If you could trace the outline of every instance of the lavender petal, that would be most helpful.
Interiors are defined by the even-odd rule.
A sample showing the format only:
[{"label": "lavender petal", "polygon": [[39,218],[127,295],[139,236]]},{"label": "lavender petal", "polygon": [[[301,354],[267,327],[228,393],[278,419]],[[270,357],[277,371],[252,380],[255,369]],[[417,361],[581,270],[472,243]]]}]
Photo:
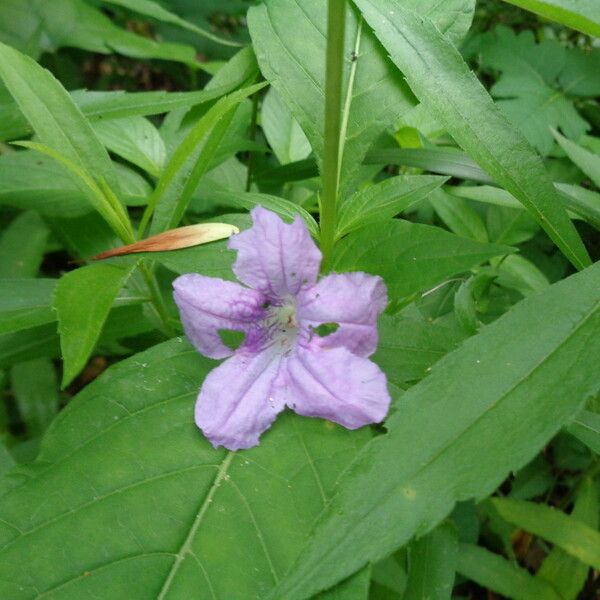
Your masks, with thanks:
[{"label": "lavender petal", "polygon": [[305,224],[299,216],[290,224],[286,224],[274,213],[259,206],[252,210],[253,227],[229,239],[229,248],[239,251],[233,268],[234,272],[241,282],[268,295],[272,300],[297,295],[301,289],[314,285],[318,275],[322,254],[313,241]]},{"label": "lavender petal", "polygon": [[208,357],[217,359],[229,356],[234,352],[221,341],[218,331],[227,329],[244,332],[252,337],[265,315],[264,305],[266,298],[258,291],[245,288],[236,283],[195,274],[188,274],[178,277],[173,283],[175,301],[179,309],[183,325],[187,336],[201,353]]},{"label": "lavender petal", "polygon": [[385,376],[376,364],[365,358],[354,355],[345,348],[322,349],[314,347],[298,347],[295,352],[288,360],[286,366],[289,390],[288,404],[297,414],[313,417],[320,417],[340,424],[349,429],[355,429],[368,424],[381,422],[387,414],[391,400],[387,387]]},{"label": "lavender petal", "polygon": [[285,406],[285,386],[281,376],[283,356],[272,347],[258,353],[238,351],[208,375],[204,382],[196,403],[195,414],[196,424],[215,447],[223,446],[231,450],[245,449],[257,445],[260,436],[272,423]]},{"label": "lavender petal", "polygon": [[[311,344],[317,344],[323,348],[345,347],[355,354],[365,357],[370,356],[376,349],[378,341],[377,326],[377,318],[387,305],[387,294],[385,284],[381,278],[360,272],[327,275],[315,285],[307,290],[302,290],[298,297],[297,319],[305,337],[311,338]],[[319,337],[315,334],[311,335],[310,330],[324,323],[338,323],[338,329],[325,337]]]}]

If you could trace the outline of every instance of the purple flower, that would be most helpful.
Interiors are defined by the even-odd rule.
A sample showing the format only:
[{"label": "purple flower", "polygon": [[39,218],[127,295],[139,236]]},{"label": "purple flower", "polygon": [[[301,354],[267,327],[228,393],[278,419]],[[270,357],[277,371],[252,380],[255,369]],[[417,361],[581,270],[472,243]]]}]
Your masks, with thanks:
[{"label": "purple flower", "polygon": [[[259,437],[286,406],[301,415],[328,419],[351,429],[381,421],[387,413],[390,402],[385,375],[368,357],[375,351],[378,339],[376,321],[387,302],[386,288],[381,278],[359,272],[329,275],[317,281],[322,256],[299,216],[292,224],[286,224],[275,214],[261,207],[252,210],[253,227],[229,239],[229,247],[239,252],[233,270],[239,280],[248,287],[224,280],[193,274],[182,275],[174,281],[175,298],[187,336],[203,355],[216,359],[230,357],[207,376],[198,397],[195,412],[196,423],[215,447],[221,445],[232,450],[258,445]],[[245,333],[245,340],[234,352],[222,342],[218,330],[233,330]],[[323,336],[321,324],[335,330]]]}]

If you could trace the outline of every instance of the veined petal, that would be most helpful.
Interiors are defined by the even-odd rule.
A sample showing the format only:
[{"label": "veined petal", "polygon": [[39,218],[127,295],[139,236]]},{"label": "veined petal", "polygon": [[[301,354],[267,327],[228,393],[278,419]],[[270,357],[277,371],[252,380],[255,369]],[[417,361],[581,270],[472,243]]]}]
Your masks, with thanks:
[{"label": "veined petal", "polygon": [[316,282],[321,261],[321,253],[313,241],[305,224],[298,215],[291,225],[286,223],[274,213],[259,206],[252,210],[253,227],[229,239],[229,248],[239,251],[233,270],[240,281],[249,286],[266,294],[272,299],[294,296],[303,288],[310,287]]},{"label": "veined petal", "polygon": [[[314,286],[301,292],[298,297],[297,319],[305,338],[308,331],[311,345],[317,344],[323,348],[345,347],[355,354],[365,357],[371,355],[376,349],[378,341],[377,326],[377,318],[387,305],[387,292],[383,280],[379,277],[360,272],[338,274],[331,274],[325,277]],[[324,323],[335,323],[339,326],[336,331],[324,337],[319,337],[314,333],[310,336],[310,330]]]},{"label": "veined petal", "polygon": [[359,357],[342,347],[327,349],[299,346],[286,363],[289,396],[288,405],[297,413],[304,416],[321,417],[340,424],[349,429],[355,429],[368,424],[382,422],[388,411],[391,399],[388,390],[385,376],[376,364],[366,358]]},{"label": "veined petal", "polygon": [[195,419],[198,426],[215,447],[223,446],[231,450],[245,449],[257,445],[261,434],[270,426],[278,414],[285,406],[286,391],[283,382],[281,365],[284,359],[279,352],[270,347],[259,353],[252,353],[240,351],[212,371],[205,380],[197,400],[195,411]]},{"label": "veined petal", "polygon": [[175,301],[179,309],[183,325],[187,336],[201,353],[208,357],[217,359],[229,356],[234,352],[221,341],[219,330],[234,330],[248,333],[255,333],[261,320],[265,317],[265,296],[257,290],[245,288],[236,283],[195,274],[188,274],[178,277],[173,283]]}]

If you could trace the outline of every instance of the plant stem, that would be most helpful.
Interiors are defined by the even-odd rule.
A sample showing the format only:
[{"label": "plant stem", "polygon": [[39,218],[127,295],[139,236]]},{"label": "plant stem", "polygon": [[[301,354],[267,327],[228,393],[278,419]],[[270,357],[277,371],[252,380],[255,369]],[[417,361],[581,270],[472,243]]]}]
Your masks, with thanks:
[{"label": "plant stem", "polygon": [[336,226],[336,209],[338,197],[341,154],[341,126],[342,88],[344,57],[344,46],[346,7],[346,0],[329,0],[328,9],[328,28],[326,66],[325,107],[324,148],[322,171],[322,190],[320,206],[321,242],[321,248],[323,255],[323,264],[326,269],[330,260],[335,238]]},{"label": "plant stem", "polygon": [[[252,142],[256,141],[257,130],[258,108],[260,91],[257,91],[253,97],[252,113],[249,136]],[[248,193],[251,189],[251,188],[255,163],[255,155],[252,149],[249,153],[247,168],[247,176],[245,189]]]}]

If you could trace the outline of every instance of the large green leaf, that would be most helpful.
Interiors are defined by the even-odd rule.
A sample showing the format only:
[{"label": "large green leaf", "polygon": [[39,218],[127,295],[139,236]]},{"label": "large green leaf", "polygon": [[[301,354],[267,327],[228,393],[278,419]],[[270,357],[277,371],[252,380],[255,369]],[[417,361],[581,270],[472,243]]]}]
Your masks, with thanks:
[{"label": "large green leaf", "polygon": [[391,0],[354,0],[367,21],[390,54],[392,59],[405,76],[412,90],[463,148],[498,182],[528,208],[563,252],[576,267],[581,268],[591,263],[587,252],[576,230],[568,218],[539,158],[529,146],[521,134],[511,126],[466,64],[457,50],[437,29],[433,23]]},{"label": "large green leaf", "polygon": [[541,16],[563,24],[593,36],[600,37],[600,7],[595,0],[504,0],[504,1],[533,12]]},{"label": "large green leaf", "polygon": [[450,512],[455,502],[486,497],[512,471],[516,471],[529,462],[560,427],[577,413],[586,399],[600,390],[597,369],[600,351],[600,263],[535,295],[531,296],[437,363],[428,377],[402,395],[386,425],[388,433],[367,445],[341,480],[336,495],[320,519],[312,535],[290,572],[269,598],[303,599],[339,580],[367,563],[379,560],[410,539],[413,535],[427,532]]},{"label": "large green leaf", "polygon": [[124,268],[112,265],[94,264],[69,272],[60,279],[55,291],[53,305],[57,312],[64,368],[63,373],[63,386],[67,386],[86,364],[100,336],[102,329],[117,295],[132,271],[134,267]]},{"label": "large green leaf", "polygon": [[339,242],[334,257],[333,266],[334,270],[344,271],[351,270],[367,272],[382,276],[386,281],[391,297],[402,298],[415,293],[428,290],[448,277],[466,271],[492,257],[513,252],[509,247],[480,243],[454,235],[441,229],[426,225],[416,224],[400,220],[392,220],[386,223],[371,225],[360,229]]},{"label": "large green leaf", "polygon": [[215,363],[200,357],[183,339],[175,339],[115,365],[71,402],[50,428],[43,443],[39,463],[4,479],[4,493],[0,499],[0,597],[22,600],[44,593],[55,600],[101,597],[113,600],[172,598],[211,598],[233,600],[263,597],[290,566],[341,473],[370,435],[368,428],[354,433],[326,422],[285,413],[263,437],[260,447],[237,453],[212,448],[193,423],[193,407],[200,383]]},{"label": "large green leaf", "polygon": [[[249,28],[262,72],[287,104],[305,132],[319,160],[323,153],[325,62],[327,4],[319,0],[270,0],[248,12]],[[343,158],[341,168],[342,196],[349,191],[359,175],[357,169],[370,146],[380,133],[394,124],[404,111],[414,104],[414,100],[377,41],[351,9],[347,13],[342,126]],[[432,0],[412,0],[408,3],[421,13],[430,15],[440,28],[455,39],[463,35],[470,24],[474,3],[469,0],[452,0],[443,4]]]}]

